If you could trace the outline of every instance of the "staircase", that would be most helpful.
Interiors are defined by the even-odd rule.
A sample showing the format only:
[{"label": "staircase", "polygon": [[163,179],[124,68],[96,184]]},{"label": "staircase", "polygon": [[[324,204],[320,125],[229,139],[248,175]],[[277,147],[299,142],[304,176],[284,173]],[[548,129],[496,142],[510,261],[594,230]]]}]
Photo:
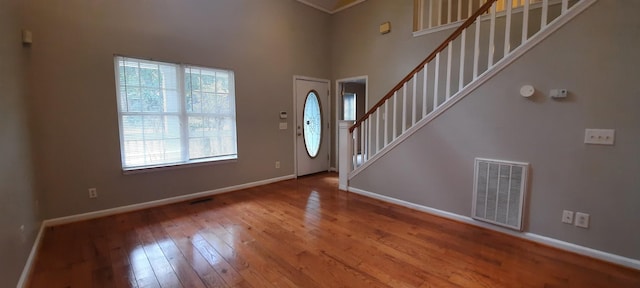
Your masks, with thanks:
[{"label": "staircase", "polygon": [[[348,181],[422,127],[426,125],[466,96],[563,25],[597,1],[595,0],[482,0],[475,6],[470,2],[457,1],[457,22],[451,22],[452,8],[456,0],[448,0],[448,5],[441,5],[442,0],[422,0],[422,4],[447,10],[428,14],[438,16],[438,20],[428,20],[430,30],[433,25],[459,25],[451,35],[368,111],[350,127],[348,123],[340,123],[339,155],[340,189],[346,189]],[[480,7],[473,13],[466,13],[471,16],[462,22],[461,18],[461,6],[466,7],[465,3],[469,3],[467,7]],[[443,18],[449,20],[443,24]],[[441,4],[432,5],[434,1]]]}]

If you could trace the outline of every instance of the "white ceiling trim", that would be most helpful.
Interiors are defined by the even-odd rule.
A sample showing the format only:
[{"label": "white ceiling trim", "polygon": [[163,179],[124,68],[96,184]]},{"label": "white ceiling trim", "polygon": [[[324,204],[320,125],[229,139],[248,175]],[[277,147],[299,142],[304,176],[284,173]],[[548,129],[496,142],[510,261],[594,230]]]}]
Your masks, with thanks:
[{"label": "white ceiling trim", "polygon": [[349,8],[359,4],[367,0],[358,0],[356,1],[351,3],[347,5],[341,7],[331,12],[331,14],[336,13]]},{"label": "white ceiling trim", "polygon": [[343,6],[333,10],[330,10],[325,7],[318,5],[307,0],[296,0],[299,2],[309,6],[330,14],[333,14],[349,8],[359,4],[365,1],[367,0],[358,0],[349,4]]}]

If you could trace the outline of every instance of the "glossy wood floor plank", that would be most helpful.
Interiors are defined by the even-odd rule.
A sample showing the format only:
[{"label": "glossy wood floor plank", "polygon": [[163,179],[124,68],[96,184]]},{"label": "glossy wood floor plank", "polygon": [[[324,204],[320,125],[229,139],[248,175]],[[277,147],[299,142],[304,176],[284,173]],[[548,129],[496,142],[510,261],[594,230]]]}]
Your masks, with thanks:
[{"label": "glossy wood floor plank", "polygon": [[29,283],[31,287],[328,287],[640,287],[640,272],[469,225],[441,218],[338,190],[336,174],[320,174],[215,196],[211,200],[194,203],[182,203],[59,226],[47,228]]}]

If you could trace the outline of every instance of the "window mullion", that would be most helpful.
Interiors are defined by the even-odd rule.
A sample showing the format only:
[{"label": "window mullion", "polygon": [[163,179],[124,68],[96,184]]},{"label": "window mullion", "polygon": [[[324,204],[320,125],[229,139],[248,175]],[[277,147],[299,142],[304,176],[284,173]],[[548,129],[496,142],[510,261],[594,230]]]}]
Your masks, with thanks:
[{"label": "window mullion", "polygon": [[[150,160],[149,154],[147,152],[146,128],[145,125],[145,117],[143,113],[142,120],[142,136],[144,161],[145,163],[149,160]],[[145,106],[144,98],[142,90],[141,79],[141,71],[142,71],[139,60],[136,64],[137,65],[138,75],[138,84],[139,94],[141,105],[140,109],[142,113],[143,111],[144,113],[144,104]]]},{"label": "window mullion", "polygon": [[178,71],[177,75],[179,79],[178,79],[177,83],[178,87],[179,102],[180,116],[180,128],[182,152],[182,161],[189,161],[189,130],[187,111],[186,104],[187,106],[186,95],[187,95],[185,79],[185,67],[181,65],[178,65]]}]

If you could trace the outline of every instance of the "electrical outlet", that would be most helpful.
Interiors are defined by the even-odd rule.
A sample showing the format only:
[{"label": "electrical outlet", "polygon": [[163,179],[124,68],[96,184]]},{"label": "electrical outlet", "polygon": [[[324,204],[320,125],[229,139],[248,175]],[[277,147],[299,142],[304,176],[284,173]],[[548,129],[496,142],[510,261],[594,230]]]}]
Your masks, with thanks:
[{"label": "electrical outlet", "polygon": [[576,212],[575,226],[583,228],[589,228],[590,215],[586,213],[578,212]]},{"label": "electrical outlet", "polygon": [[573,211],[565,210],[564,209],[562,217],[562,221],[563,223],[572,224],[573,222],[574,213]]},{"label": "electrical outlet", "polygon": [[96,188],[90,188],[88,189],[89,193],[89,198],[96,198],[98,197],[97,190]]},{"label": "electrical outlet", "polygon": [[280,161],[276,161],[275,164],[275,168],[278,169],[280,168]]}]

